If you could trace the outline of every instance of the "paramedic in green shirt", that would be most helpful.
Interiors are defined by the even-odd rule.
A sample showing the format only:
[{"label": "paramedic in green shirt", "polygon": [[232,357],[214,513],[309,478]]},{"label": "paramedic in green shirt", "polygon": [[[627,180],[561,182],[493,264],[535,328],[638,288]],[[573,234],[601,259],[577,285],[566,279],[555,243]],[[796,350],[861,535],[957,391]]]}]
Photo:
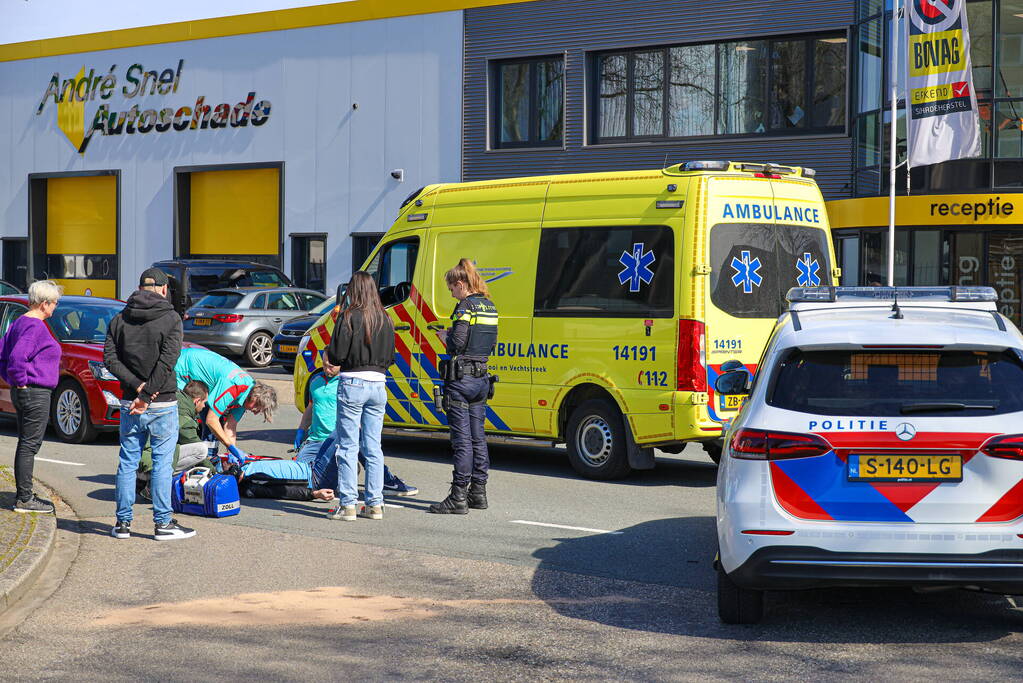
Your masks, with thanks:
[{"label": "paramedic in green shirt", "polygon": [[237,446],[237,424],[247,410],[257,415],[262,414],[266,422],[271,422],[278,405],[276,390],[264,383],[256,381],[236,364],[228,359],[212,351],[201,348],[187,348],[182,350],[175,367],[178,389],[182,388],[191,380],[199,380],[210,387],[206,410],[202,416],[203,425],[227,448],[230,459],[240,465],[245,461],[245,454]]},{"label": "paramedic in green shirt", "polygon": [[[199,431],[199,415],[206,405],[208,390],[204,383],[192,380],[176,392],[179,431],[173,459],[172,470],[175,475],[191,468],[199,466],[213,467],[207,458],[208,447],[206,442],[201,439]],[[151,500],[148,484],[152,467],[152,447],[148,442],[142,453],[138,473],[139,486],[143,488],[138,493],[146,500]]]},{"label": "paramedic in green shirt", "polygon": [[[337,415],[337,402],[339,366],[333,365],[327,360],[326,355],[321,353],[323,372],[315,373],[309,383],[310,401],[303,415],[295,437],[295,448],[297,452],[295,460],[312,466],[323,448],[333,449],[336,441],[334,437]],[[413,496],[418,493],[418,488],[407,484],[391,472],[385,465],[384,472],[384,490],[398,495]],[[333,482],[331,486],[336,489],[337,482]],[[361,463],[364,456],[360,453],[359,458]]]}]

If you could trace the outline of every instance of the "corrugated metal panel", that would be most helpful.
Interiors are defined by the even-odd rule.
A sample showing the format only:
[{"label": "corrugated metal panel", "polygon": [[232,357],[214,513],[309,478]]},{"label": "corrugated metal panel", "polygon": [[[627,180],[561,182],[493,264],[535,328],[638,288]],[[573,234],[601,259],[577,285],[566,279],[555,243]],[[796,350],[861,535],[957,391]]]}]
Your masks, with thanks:
[{"label": "corrugated metal panel", "polygon": [[[739,159],[806,165],[817,169],[820,186],[828,199],[851,196],[852,145],[849,136],[758,139],[754,138],[607,146],[584,144],[585,97],[587,53],[625,47],[711,41],[834,30],[845,31],[853,22],[855,0],[815,2],[729,0],[656,2],[647,0],[544,0],[529,3],[465,10],[464,31],[463,180],[475,180],[524,175],[661,167],[667,157],[668,164],[694,158]],[[487,151],[487,64],[491,59],[544,54],[566,54],[565,149],[514,151]]]}]

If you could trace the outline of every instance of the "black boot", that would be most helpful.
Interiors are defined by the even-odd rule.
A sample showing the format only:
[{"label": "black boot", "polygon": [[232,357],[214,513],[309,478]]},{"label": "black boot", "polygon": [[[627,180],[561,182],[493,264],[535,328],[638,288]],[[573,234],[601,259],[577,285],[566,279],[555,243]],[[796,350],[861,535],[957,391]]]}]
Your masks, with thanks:
[{"label": "black boot", "polygon": [[488,508],[488,504],[486,490],[486,483],[471,481],[467,495],[468,508],[477,509],[483,510]]},{"label": "black boot", "polygon": [[467,495],[466,487],[452,484],[449,495],[442,501],[432,505],[428,508],[428,512],[438,514],[468,514]]}]

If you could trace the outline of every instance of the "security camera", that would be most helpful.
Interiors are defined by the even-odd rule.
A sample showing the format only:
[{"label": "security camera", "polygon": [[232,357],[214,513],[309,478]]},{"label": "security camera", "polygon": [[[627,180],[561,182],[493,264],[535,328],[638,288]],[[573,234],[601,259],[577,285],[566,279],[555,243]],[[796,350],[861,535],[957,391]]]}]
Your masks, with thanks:
[{"label": "security camera", "polygon": [[390,172],[391,177],[395,179],[399,182],[403,182],[404,178],[404,169],[395,169]]}]

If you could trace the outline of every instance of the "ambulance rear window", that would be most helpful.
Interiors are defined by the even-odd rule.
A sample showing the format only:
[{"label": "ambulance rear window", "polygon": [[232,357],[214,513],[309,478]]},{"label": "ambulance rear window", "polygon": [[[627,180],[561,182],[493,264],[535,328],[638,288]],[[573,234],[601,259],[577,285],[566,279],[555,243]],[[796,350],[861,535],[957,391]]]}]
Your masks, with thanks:
[{"label": "ambulance rear window", "polygon": [[711,272],[710,281],[712,304],[726,313],[741,318],[776,318],[788,308],[784,296],[790,287],[830,285],[830,265],[826,233],[822,229],[784,224],[716,224],[710,231]]},{"label": "ambulance rear window", "polygon": [[862,351],[850,350],[806,351],[794,350],[779,366],[767,404],[780,408],[819,415],[864,416],[916,416],[921,417],[954,416],[971,417],[1023,411],[1023,366],[1018,357],[1007,352],[979,351]]},{"label": "ambulance rear window", "polygon": [[674,236],[671,228],[659,226],[624,226],[620,227],[550,228],[542,230],[538,257],[535,308],[535,316],[588,317],[674,317]]}]

